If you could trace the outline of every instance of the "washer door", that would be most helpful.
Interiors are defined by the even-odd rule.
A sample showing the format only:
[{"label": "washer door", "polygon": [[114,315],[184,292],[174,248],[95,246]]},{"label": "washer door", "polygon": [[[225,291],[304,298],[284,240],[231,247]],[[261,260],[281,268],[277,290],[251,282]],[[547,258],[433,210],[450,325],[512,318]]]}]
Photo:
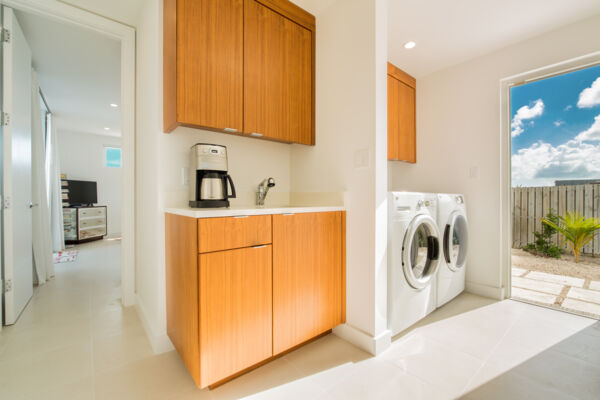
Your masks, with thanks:
[{"label": "washer door", "polygon": [[455,211],[450,217],[449,221],[445,228],[443,243],[444,255],[447,265],[453,271],[457,271],[461,268],[463,268],[466,262],[468,243],[468,230],[466,217],[462,214]]},{"label": "washer door", "polygon": [[403,270],[408,283],[415,289],[422,289],[429,285],[437,270],[439,262],[439,235],[436,223],[429,215],[418,215],[410,224],[405,236],[403,246]]}]

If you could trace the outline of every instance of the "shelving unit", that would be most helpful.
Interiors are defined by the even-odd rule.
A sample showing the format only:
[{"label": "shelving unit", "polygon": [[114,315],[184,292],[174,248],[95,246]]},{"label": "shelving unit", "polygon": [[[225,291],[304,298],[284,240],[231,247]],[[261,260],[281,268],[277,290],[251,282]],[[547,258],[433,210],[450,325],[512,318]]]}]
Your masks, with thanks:
[{"label": "shelving unit", "polygon": [[63,208],[63,213],[64,233],[65,243],[70,244],[74,244],[97,240],[101,240],[107,233],[107,210],[106,206],[94,206],[92,207],[69,207]]}]

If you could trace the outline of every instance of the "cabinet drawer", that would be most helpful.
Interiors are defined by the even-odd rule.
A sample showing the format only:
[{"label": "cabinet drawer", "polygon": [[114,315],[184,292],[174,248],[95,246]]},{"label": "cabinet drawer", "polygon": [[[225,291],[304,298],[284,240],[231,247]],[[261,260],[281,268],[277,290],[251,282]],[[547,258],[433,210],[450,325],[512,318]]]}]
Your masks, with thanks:
[{"label": "cabinet drawer", "polygon": [[199,253],[211,252],[246,247],[271,243],[271,215],[262,215],[260,216],[248,216],[213,218],[204,218],[198,219],[198,245]]},{"label": "cabinet drawer", "polygon": [[105,216],[105,209],[104,207],[101,207],[97,208],[92,208],[80,209],[79,212],[79,218],[88,217]]},{"label": "cabinet drawer", "polygon": [[103,217],[90,217],[92,218],[80,219],[79,223],[79,227],[81,228],[100,227],[104,227],[105,223],[105,218]]}]

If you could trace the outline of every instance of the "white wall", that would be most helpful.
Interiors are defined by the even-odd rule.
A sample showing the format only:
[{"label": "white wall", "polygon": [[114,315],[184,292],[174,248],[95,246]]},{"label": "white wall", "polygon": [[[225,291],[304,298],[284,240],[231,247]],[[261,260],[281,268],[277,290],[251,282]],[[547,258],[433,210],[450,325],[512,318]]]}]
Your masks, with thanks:
[{"label": "white wall", "polygon": [[362,334],[364,341],[358,344],[375,353],[374,344],[364,344],[387,332],[387,260],[385,251],[387,238],[387,207],[386,203],[387,181],[386,147],[387,143],[386,79],[387,43],[387,1],[338,0],[322,10],[317,16],[316,71],[316,147],[292,146],[292,193],[320,193],[343,192],[347,211],[347,326],[354,334],[339,333],[350,340]]},{"label": "white wall", "polygon": [[389,163],[389,190],[402,190],[440,192],[458,192],[466,194],[470,231],[470,242],[467,272],[467,289],[476,292],[493,296],[501,295],[502,282],[500,225],[501,221],[501,172],[502,164],[500,148],[500,79],[600,50],[600,15],[562,28],[419,79],[417,83],[417,165],[411,165],[394,162]]},{"label": "white wall", "polygon": [[58,141],[61,173],[66,174],[68,179],[97,181],[98,205],[107,205],[108,228],[108,236],[119,236],[121,232],[121,168],[105,167],[105,146],[121,147],[121,138],[83,133],[77,133],[65,131],[58,129]]},{"label": "white wall", "polygon": [[159,13],[159,0],[145,1],[140,14],[136,34],[136,165],[135,233],[136,269],[135,274],[136,306],[153,348],[157,352],[168,350],[172,346],[166,335],[166,325],[164,272],[164,249],[164,242],[159,241],[165,236],[158,231],[163,225],[164,217],[160,211],[160,188],[159,181],[160,175],[159,140],[161,133],[162,116],[161,93],[161,69],[159,41],[162,34],[162,23]]}]

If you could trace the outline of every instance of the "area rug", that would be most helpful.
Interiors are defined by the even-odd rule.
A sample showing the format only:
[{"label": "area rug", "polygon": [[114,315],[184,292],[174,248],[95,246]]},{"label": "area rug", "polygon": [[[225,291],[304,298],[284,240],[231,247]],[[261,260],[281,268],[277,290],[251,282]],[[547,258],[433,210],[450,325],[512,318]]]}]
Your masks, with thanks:
[{"label": "area rug", "polygon": [[58,263],[62,263],[75,261],[76,260],[78,251],[76,250],[69,250],[65,251],[61,251],[53,254],[53,261],[55,264]]}]

